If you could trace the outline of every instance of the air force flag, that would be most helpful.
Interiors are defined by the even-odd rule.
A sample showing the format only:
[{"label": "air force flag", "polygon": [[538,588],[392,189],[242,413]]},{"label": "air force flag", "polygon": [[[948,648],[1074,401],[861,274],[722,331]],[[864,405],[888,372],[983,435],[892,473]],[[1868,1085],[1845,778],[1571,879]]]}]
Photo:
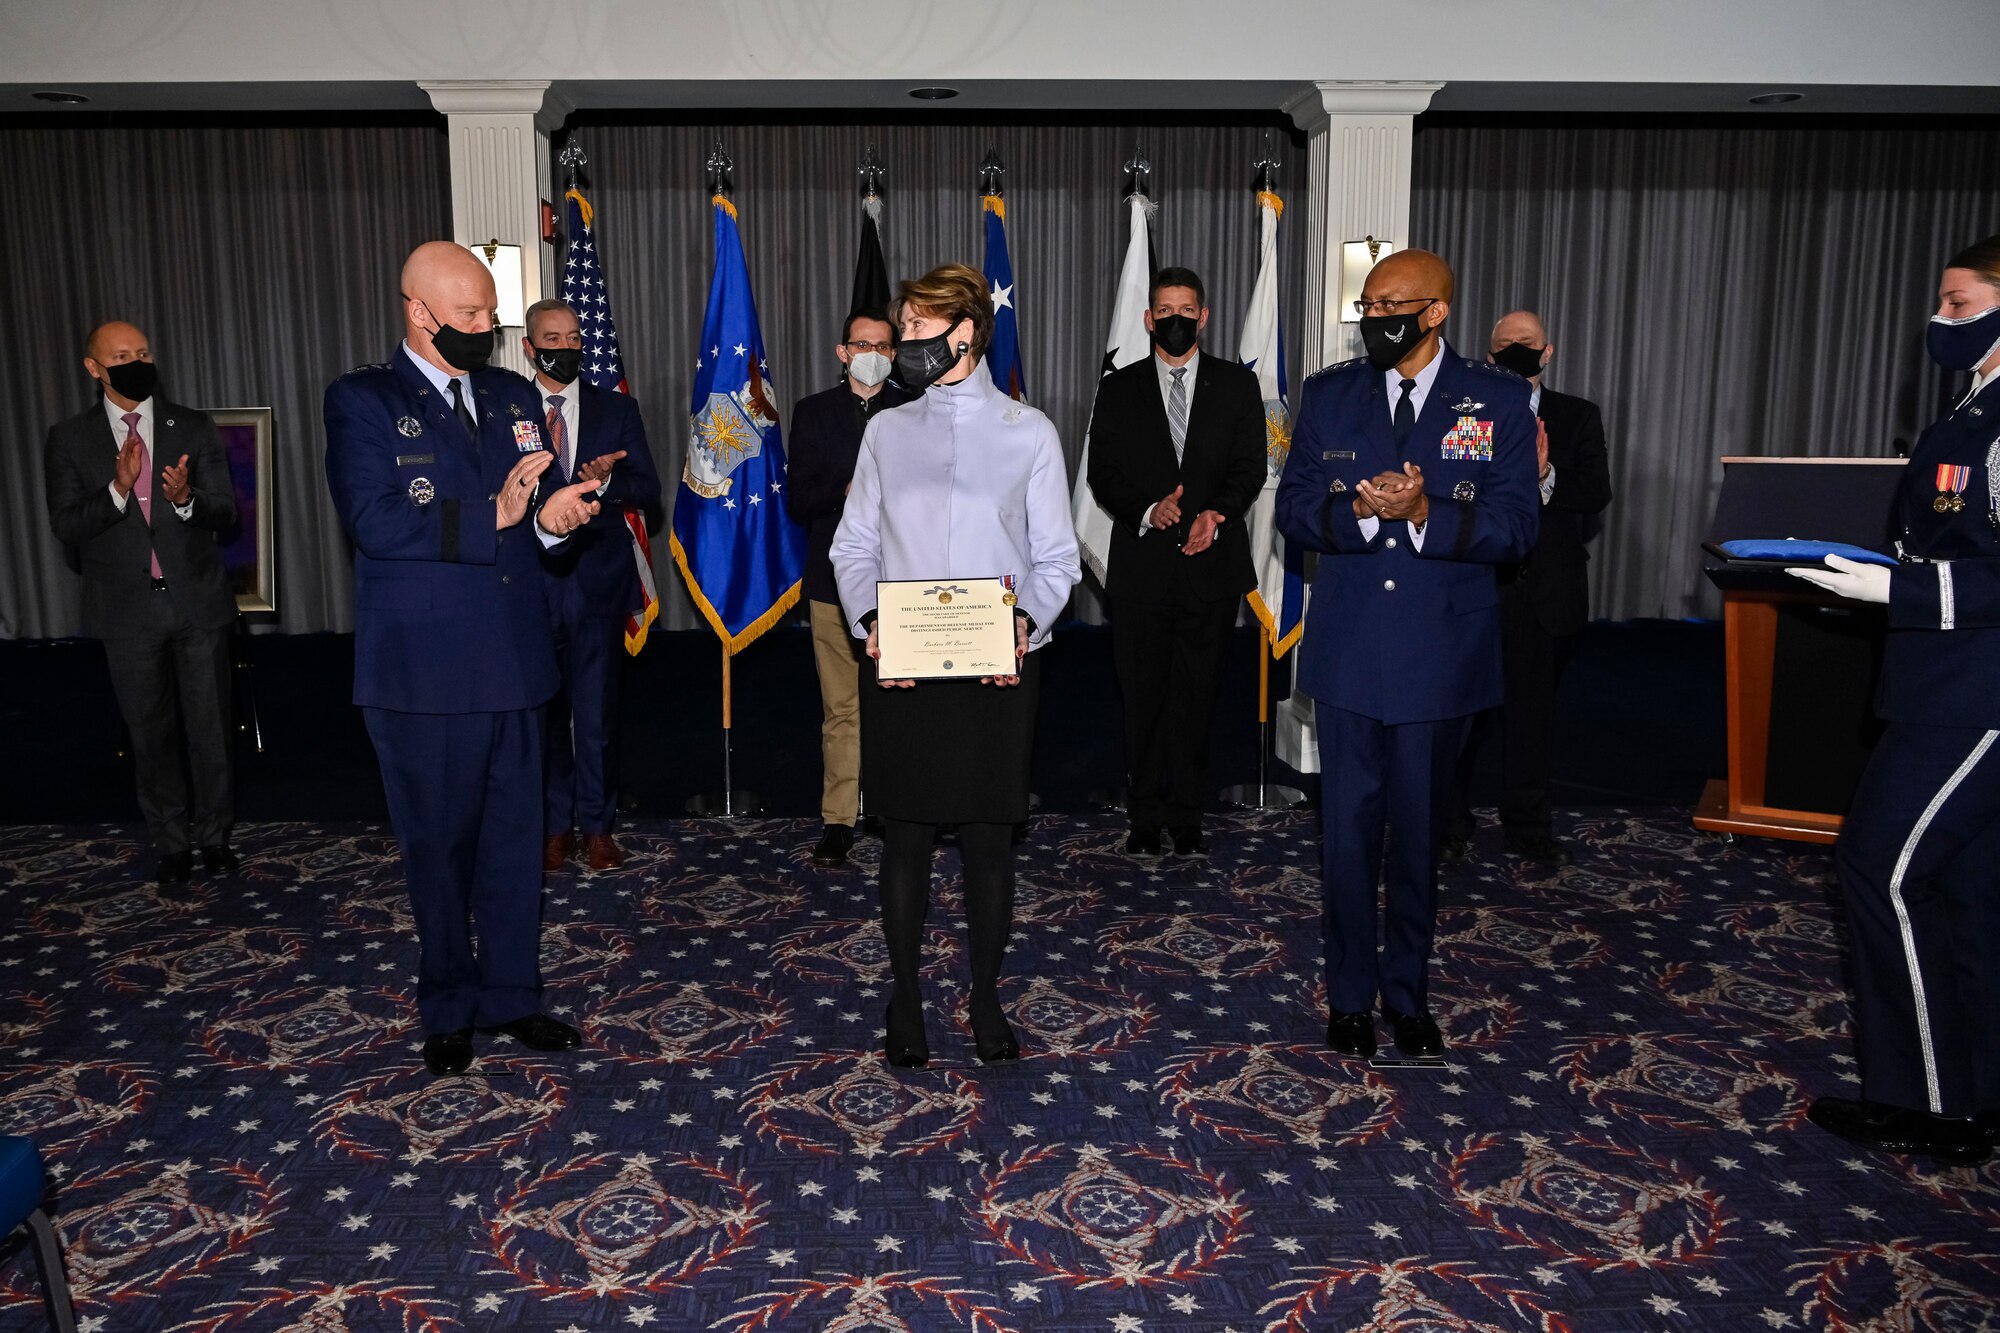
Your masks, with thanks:
[{"label": "air force flag", "polygon": [[771,399],[769,375],[734,204],[720,193],[713,198],[715,259],[691,399],[691,437],[672,519],[671,550],[697,608],[733,654],[783,617],[798,599],[805,555],[805,534],[788,516],[781,499],[786,470],[780,427]]},{"label": "air force flag", "polygon": [[1301,553],[1292,549],[1274,523],[1275,496],[1289,451],[1290,437],[1286,379],[1278,305],[1277,234],[1284,203],[1274,191],[1262,190],[1256,198],[1260,213],[1260,260],[1240,345],[1240,360],[1257,376],[1266,416],[1267,479],[1248,516],[1252,553],[1259,585],[1248,597],[1251,609],[1267,631],[1274,658],[1283,656],[1302,636],[1305,588]]}]

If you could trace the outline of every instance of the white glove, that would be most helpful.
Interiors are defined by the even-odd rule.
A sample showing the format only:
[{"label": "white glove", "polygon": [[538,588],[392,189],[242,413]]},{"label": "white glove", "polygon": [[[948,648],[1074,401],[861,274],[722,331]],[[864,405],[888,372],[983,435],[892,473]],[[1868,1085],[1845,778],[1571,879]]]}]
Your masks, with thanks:
[{"label": "white glove", "polygon": [[1816,567],[1787,567],[1785,572],[1800,578],[1836,595],[1865,603],[1886,604],[1890,601],[1891,569],[1886,566],[1855,561],[1838,555],[1829,554],[1824,558],[1828,569]]}]

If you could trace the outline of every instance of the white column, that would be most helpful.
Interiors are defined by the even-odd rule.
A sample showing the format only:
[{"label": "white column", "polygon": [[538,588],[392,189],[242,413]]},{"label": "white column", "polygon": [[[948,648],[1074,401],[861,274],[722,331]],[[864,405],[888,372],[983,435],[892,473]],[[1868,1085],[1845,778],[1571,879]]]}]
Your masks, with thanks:
[{"label": "white column", "polygon": [[1359,354],[1357,326],[1340,322],[1340,243],[1370,236],[1393,243],[1398,249],[1408,246],[1413,124],[1442,83],[1325,81],[1302,90],[1283,108],[1308,136],[1307,279],[1305,322],[1304,374]]},{"label": "white column", "polygon": [[[1443,84],[1430,82],[1322,81],[1300,91],[1283,108],[1308,136],[1307,266],[1302,376],[1360,354],[1358,325],[1342,322],[1339,255],[1342,243],[1371,237],[1408,247],[1413,121]],[[1275,727],[1279,758],[1301,772],[1318,772],[1320,763],[1311,701],[1295,690],[1278,710]],[[1298,654],[1293,654],[1293,675],[1296,683]]]},{"label": "white column", "polygon": [[[549,135],[567,116],[572,106],[544,80],[419,82],[435,107],[448,117],[454,241],[470,246],[493,240],[522,247],[523,289],[527,302],[555,294],[556,275],[552,250],[542,242],[541,201],[553,200]],[[526,375],[529,366],[519,350],[519,328],[504,330],[494,361]]]}]

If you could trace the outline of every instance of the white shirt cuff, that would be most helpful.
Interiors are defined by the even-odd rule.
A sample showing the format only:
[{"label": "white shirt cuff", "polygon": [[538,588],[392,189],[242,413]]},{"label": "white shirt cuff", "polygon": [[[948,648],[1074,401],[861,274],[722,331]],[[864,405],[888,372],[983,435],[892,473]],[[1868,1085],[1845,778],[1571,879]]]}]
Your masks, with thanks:
[{"label": "white shirt cuff", "polygon": [[194,509],[192,498],[185,504],[177,504],[172,506],[177,516],[183,521],[191,520]]},{"label": "white shirt cuff", "polygon": [[114,504],[121,514],[126,510],[129,494],[120,492],[115,482],[108,483],[108,489]]},{"label": "white shirt cuff", "polygon": [[1546,505],[1550,502],[1555,485],[1556,471],[1552,464],[1548,472],[1539,482],[1541,504]]},{"label": "white shirt cuff", "polygon": [[539,524],[539,513],[529,515],[528,521],[531,525],[536,535],[544,549],[551,549],[561,544],[567,540],[567,536],[561,536],[550,533]]},{"label": "white shirt cuff", "polygon": [[1358,519],[1359,530],[1365,541],[1373,541],[1380,529],[1380,520],[1378,516],[1371,515]]},{"label": "white shirt cuff", "polygon": [[1148,532],[1152,530],[1151,519],[1156,506],[1156,504],[1147,507],[1142,516],[1137,534],[1143,537]]},{"label": "white shirt cuff", "polygon": [[1425,529],[1414,522],[1407,522],[1412,549],[1421,552],[1423,546]]}]

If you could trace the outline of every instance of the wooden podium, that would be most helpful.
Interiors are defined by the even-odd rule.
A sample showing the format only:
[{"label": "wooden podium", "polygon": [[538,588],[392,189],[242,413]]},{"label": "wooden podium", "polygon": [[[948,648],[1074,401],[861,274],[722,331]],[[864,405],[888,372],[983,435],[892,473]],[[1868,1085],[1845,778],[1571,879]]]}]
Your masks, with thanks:
[{"label": "wooden podium", "polygon": [[1708,782],[1692,822],[1702,830],[1822,843],[1836,842],[1848,801],[1873,738],[1872,698],[1886,618],[1881,610],[1830,596],[1769,564],[1731,561],[1714,548],[1724,540],[1794,536],[1844,542],[1889,552],[1888,519],[1904,459],[1726,457],[1722,490],[1706,547],[1712,555],[1705,574],[1724,594],[1728,775]]}]

